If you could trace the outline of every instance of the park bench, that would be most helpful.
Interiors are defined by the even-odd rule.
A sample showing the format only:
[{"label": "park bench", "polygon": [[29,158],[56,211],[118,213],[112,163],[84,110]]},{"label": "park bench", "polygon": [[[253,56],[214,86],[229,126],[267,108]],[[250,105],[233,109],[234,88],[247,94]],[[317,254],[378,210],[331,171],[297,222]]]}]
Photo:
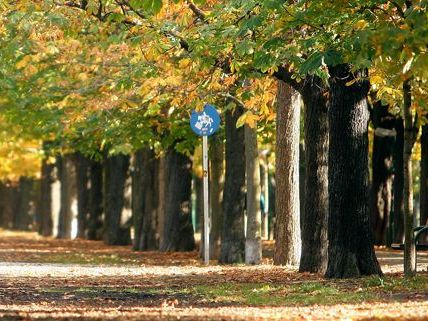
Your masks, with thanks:
[{"label": "park bench", "polygon": [[[422,250],[428,250],[428,244],[419,244],[419,239],[421,235],[427,232],[428,232],[428,225],[423,225],[425,226],[420,226],[416,227],[413,229],[414,235],[414,240],[416,251],[416,265],[417,263],[417,251]],[[391,247],[396,250],[404,250],[404,244],[392,244]]]}]

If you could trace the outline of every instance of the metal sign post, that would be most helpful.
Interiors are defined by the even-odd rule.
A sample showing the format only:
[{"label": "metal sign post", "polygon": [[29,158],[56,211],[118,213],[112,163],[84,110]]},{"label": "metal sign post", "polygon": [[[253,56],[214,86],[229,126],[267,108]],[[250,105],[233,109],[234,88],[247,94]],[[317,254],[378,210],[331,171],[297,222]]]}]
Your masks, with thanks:
[{"label": "metal sign post", "polygon": [[209,197],[208,190],[209,192],[208,167],[208,140],[207,136],[203,136],[203,184],[204,206],[204,260],[205,264],[209,265],[209,240],[210,232],[209,203]]},{"label": "metal sign post", "polygon": [[206,104],[202,112],[193,111],[191,115],[190,122],[191,128],[197,135],[202,136],[203,146],[202,145],[203,157],[203,187],[204,209],[204,260],[205,264],[209,265],[209,248],[210,226],[209,203],[209,179],[208,156],[208,136],[212,135],[218,130],[220,123],[220,118],[214,106]]}]

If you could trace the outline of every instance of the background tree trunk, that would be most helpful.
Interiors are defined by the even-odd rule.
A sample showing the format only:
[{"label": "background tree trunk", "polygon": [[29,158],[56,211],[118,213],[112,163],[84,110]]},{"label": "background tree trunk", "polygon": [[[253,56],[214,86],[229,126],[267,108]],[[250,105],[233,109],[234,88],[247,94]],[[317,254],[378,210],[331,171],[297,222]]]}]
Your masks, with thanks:
[{"label": "background tree trunk", "polygon": [[414,235],[413,231],[414,225],[413,198],[413,183],[412,162],[411,158],[413,149],[417,134],[417,130],[415,130],[411,106],[412,99],[411,94],[411,87],[410,80],[406,80],[403,84],[403,104],[404,126],[404,152],[403,156],[404,180],[404,188],[403,192],[404,206],[404,229],[405,233],[404,264],[404,272],[406,276],[413,276],[416,272],[416,251],[414,243]]},{"label": "background tree trunk", "polygon": [[104,230],[104,242],[109,245],[126,245],[130,244],[130,235],[129,226],[127,226],[123,220],[122,213],[125,206],[125,189],[129,166],[129,156],[120,154],[108,157],[105,159],[104,174],[104,207],[105,211]]},{"label": "background tree trunk", "polygon": [[156,233],[156,218],[157,196],[155,192],[155,182],[157,175],[155,167],[155,156],[153,151],[149,148],[145,148],[138,151],[134,154],[134,169],[132,177],[132,208],[134,224],[134,242],[133,246],[134,250],[154,250],[157,248]]},{"label": "background tree trunk", "polygon": [[20,177],[18,185],[16,191],[16,205],[14,213],[13,224],[13,229],[24,231],[28,231],[32,222],[32,218],[30,214],[32,198],[33,198],[33,194],[34,180],[28,177]]},{"label": "background tree trunk", "polygon": [[260,201],[261,193],[260,170],[259,155],[257,137],[257,127],[252,128],[245,124],[244,130],[245,134],[245,151],[246,173],[246,180],[247,192],[246,203],[247,225],[245,248],[245,264],[260,264],[262,257],[261,223],[261,214]]},{"label": "background tree trunk", "polygon": [[158,195],[157,210],[156,208],[157,218],[157,232],[159,248],[162,248],[164,245],[165,218],[165,212],[166,190],[166,176],[165,155],[161,155],[157,160],[155,165],[157,174],[156,183],[156,194]]},{"label": "background tree trunk", "polygon": [[0,217],[1,227],[7,229],[11,229],[13,226],[14,218],[14,214],[16,207],[17,190],[17,186],[15,186],[10,182],[0,182]]},{"label": "background tree trunk", "polygon": [[305,107],[304,120],[305,146],[305,175],[304,194],[305,200],[303,213],[301,213],[302,223],[302,255],[299,270],[301,272],[323,273],[326,271],[328,259],[328,234],[327,230],[328,222],[328,147],[329,140],[328,111],[328,104],[325,92],[327,90],[320,79],[313,77],[306,79],[307,82],[302,91],[302,95]]},{"label": "background tree trunk", "polygon": [[261,193],[263,200],[261,203],[262,220],[261,225],[261,236],[263,240],[269,239],[269,204],[269,172],[268,159],[266,154],[261,159],[260,173],[261,189]]},{"label": "background tree trunk", "polygon": [[351,73],[349,65],[344,64],[330,68],[330,87],[331,93],[329,111],[329,205],[328,236],[329,240],[327,278],[342,278],[357,277],[362,275],[381,274],[380,266],[375,255],[373,244],[374,240],[369,218],[368,201],[368,127],[369,114],[367,103],[367,95],[369,88],[369,83],[365,80],[357,80],[350,86],[346,84],[357,77],[366,78],[366,72],[359,72]]},{"label": "background tree trunk", "polygon": [[101,162],[96,160],[90,160],[89,173],[89,177],[90,183],[88,199],[89,214],[87,237],[90,240],[102,240],[102,232],[103,224],[102,220],[103,208],[103,166]]},{"label": "background tree trunk", "polygon": [[226,135],[225,156],[226,163],[225,176],[225,180],[223,196],[223,213],[224,217],[219,263],[240,263],[244,261],[245,240],[244,225],[245,195],[245,156],[244,133],[244,127],[236,128],[236,123],[239,117],[243,114],[243,110],[241,106],[237,106],[234,111],[228,110],[225,114],[225,131]]},{"label": "background tree trunk", "polygon": [[224,147],[223,143],[217,135],[212,137],[210,147],[210,197],[211,219],[210,242],[210,259],[217,259],[220,254],[220,246],[221,234],[223,223],[223,214],[222,203],[224,179],[224,164],[223,166],[224,158]]},{"label": "background tree trunk", "polygon": [[421,157],[420,172],[421,170],[420,179],[421,184],[420,189],[420,225],[428,225],[428,176],[428,125],[424,125],[422,128],[422,133],[420,141],[421,141]]},{"label": "background tree trunk", "polygon": [[167,153],[166,158],[166,177],[165,214],[165,222],[163,242],[161,247],[161,251],[192,251],[195,247],[194,232],[191,219],[191,174],[192,162],[188,157],[170,148]]},{"label": "background tree trunk", "polygon": [[395,124],[395,129],[397,133],[394,149],[393,159],[394,167],[393,196],[393,221],[392,219],[393,241],[395,243],[400,243],[400,244],[404,242],[404,200],[403,196],[404,184],[404,166],[403,162],[404,148],[404,124],[402,118],[397,118]]},{"label": "background tree trunk", "polygon": [[275,237],[274,264],[289,265],[296,265],[300,263],[301,249],[300,213],[299,194],[299,151],[300,129],[300,115],[301,101],[300,96],[297,91],[282,81],[278,81],[278,92],[276,142],[276,206]]},{"label": "background tree trunk", "polygon": [[76,185],[77,193],[77,237],[84,239],[87,237],[87,232],[89,221],[89,202],[90,188],[89,184],[90,180],[89,173],[90,175],[90,160],[81,153],[76,153],[75,156]]},{"label": "background tree trunk", "polygon": [[60,182],[60,206],[58,226],[58,232],[57,237],[63,239],[70,239],[72,236],[72,231],[73,211],[72,206],[76,196],[76,180],[74,165],[74,155],[65,155],[57,157],[57,163],[58,175]]},{"label": "background tree trunk", "polygon": [[391,244],[391,239],[388,243],[388,236],[390,217],[392,206],[393,167],[393,156],[396,132],[394,128],[395,124],[395,117],[388,112],[389,106],[385,106],[380,102],[376,102],[373,107],[372,118],[373,125],[375,129],[373,141],[372,168],[371,206],[375,239],[375,245],[384,245]]}]

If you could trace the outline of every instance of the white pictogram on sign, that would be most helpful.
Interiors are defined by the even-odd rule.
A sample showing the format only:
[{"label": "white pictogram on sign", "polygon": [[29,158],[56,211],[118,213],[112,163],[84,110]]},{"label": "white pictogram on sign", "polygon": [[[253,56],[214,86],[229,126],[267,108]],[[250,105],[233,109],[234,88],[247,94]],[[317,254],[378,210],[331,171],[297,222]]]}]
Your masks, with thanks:
[{"label": "white pictogram on sign", "polygon": [[199,130],[203,129],[201,128],[208,129],[212,126],[213,120],[211,117],[204,112],[200,115],[198,116],[198,120],[195,125],[195,127]]}]

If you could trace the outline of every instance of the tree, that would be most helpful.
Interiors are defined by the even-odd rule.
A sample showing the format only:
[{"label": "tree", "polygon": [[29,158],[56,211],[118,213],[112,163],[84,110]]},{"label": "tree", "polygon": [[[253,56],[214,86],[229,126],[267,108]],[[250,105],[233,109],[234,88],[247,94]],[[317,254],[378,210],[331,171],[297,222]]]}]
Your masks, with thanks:
[{"label": "tree", "polygon": [[422,128],[422,134],[420,139],[421,145],[421,163],[420,167],[421,171],[420,178],[421,185],[420,192],[420,225],[428,225],[428,125],[424,125]]},{"label": "tree", "polygon": [[275,234],[276,245],[274,253],[274,264],[295,265],[300,263],[301,250],[299,190],[299,144],[300,132],[299,128],[300,118],[301,99],[298,93],[291,87],[280,81],[279,80],[278,85],[277,128],[276,157],[276,203],[275,207],[276,211]]},{"label": "tree", "polygon": [[[382,273],[373,248],[374,240],[369,220],[368,205],[368,129],[369,113],[367,103],[367,95],[369,88],[368,80],[362,80],[366,75],[365,71],[360,71],[352,73],[348,64],[342,64],[330,69],[330,83],[331,93],[329,111],[329,137],[330,141],[329,152],[329,224],[328,235],[329,243],[328,254],[329,258],[326,276],[330,278],[343,278]],[[355,79],[351,86],[346,84]]]}]

